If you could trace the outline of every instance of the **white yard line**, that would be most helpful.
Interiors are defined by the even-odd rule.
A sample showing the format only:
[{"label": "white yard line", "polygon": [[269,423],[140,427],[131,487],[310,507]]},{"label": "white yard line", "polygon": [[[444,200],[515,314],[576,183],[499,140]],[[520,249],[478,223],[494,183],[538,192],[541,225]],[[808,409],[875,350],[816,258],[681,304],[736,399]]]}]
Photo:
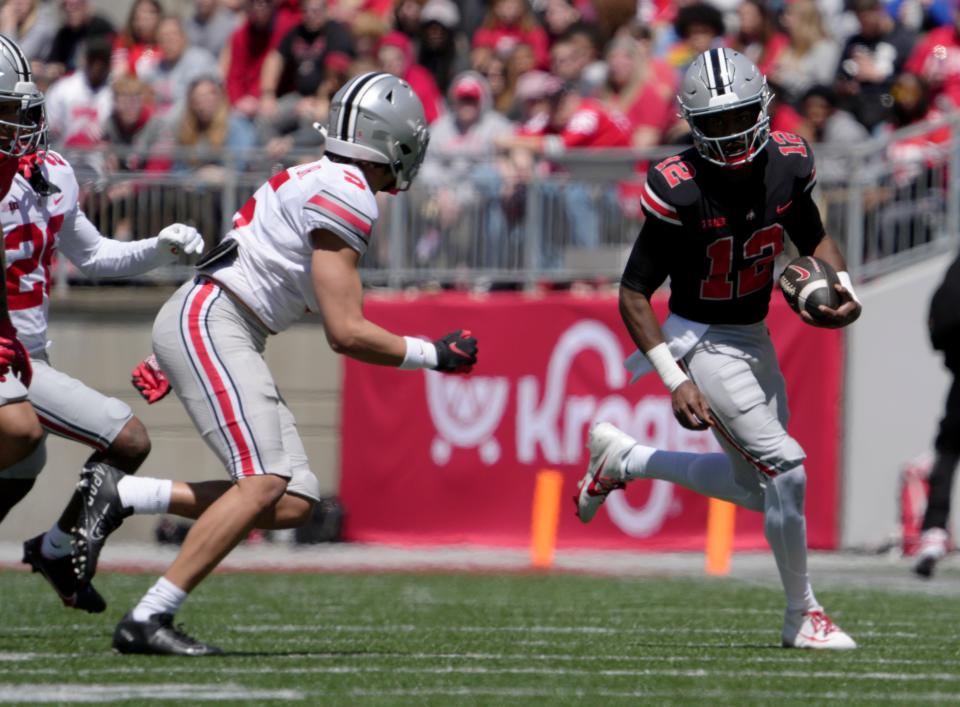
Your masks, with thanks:
[{"label": "white yard line", "polygon": [[[639,698],[666,698],[675,700],[679,697],[690,697],[692,701],[704,698],[728,701],[735,695],[730,692],[721,690],[641,690],[629,691],[607,690],[550,690],[538,688],[475,688],[439,687],[385,690],[353,690],[349,694],[355,697],[420,697],[443,696],[455,697],[546,698],[585,698],[589,697],[634,699]],[[868,693],[858,692],[854,693],[830,691],[738,691],[735,696],[739,699],[773,700],[784,699],[794,701],[805,698],[812,700],[814,704],[829,700],[859,699],[880,702],[924,702],[943,703],[956,701],[957,695],[953,693],[932,692]]]},{"label": "white yard line", "polygon": [[[672,627],[625,626],[620,628],[589,626],[554,626],[544,625],[522,626],[425,626],[413,624],[372,624],[368,625],[337,625],[319,626],[311,630],[335,633],[406,633],[419,632],[466,633],[528,633],[585,635],[589,634],[612,635],[639,634],[676,634],[678,630]],[[308,629],[302,624],[257,624],[253,625],[239,625],[228,628],[231,632],[269,634],[280,633],[305,633]],[[733,638],[744,635],[775,635],[778,629],[740,629],[683,627],[683,633],[727,635]],[[921,634],[899,631],[857,631],[854,636],[862,637],[905,638],[921,638]]]},{"label": "white yard line", "polygon": [[149,685],[63,684],[58,685],[0,684],[0,703],[95,703],[137,699],[211,701],[265,700],[303,700],[306,694],[296,690],[267,690],[246,688],[240,685],[190,684],[169,683]]},{"label": "white yard line", "polygon": [[[235,675],[244,676],[261,674],[278,675],[402,674],[421,675],[524,675],[650,678],[664,677],[697,678],[713,680],[735,678],[755,678],[767,680],[774,678],[867,680],[871,681],[936,682],[960,683],[960,673],[933,672],[917,673],[887,672],[883,671],[853,672],[837,670],[737,670],[734,674],[725,669],[617,668],[591,669],[528,666],[520,667],[454,666],[358,666],[354,665],[293,667],[226,667],[221,662],[214,671],[219,675]],[[154,670],[161,670],[166,674],[211,674],[210,665],[178,665],[150,667],[116,665],[95,669],[83,669],[72,672],[77,676],[100,675],[141,675]],[[29,669],[18,671],[18,675],[52,674],[59,671],[44,668],[35,670]]]}]

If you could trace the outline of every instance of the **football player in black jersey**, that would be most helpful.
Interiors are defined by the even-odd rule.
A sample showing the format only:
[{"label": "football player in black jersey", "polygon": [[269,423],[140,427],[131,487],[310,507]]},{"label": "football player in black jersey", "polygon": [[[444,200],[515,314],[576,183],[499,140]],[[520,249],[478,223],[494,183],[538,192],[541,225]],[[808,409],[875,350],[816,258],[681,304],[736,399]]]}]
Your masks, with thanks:
[{"label": "football player in black jersey", "polygon": [[[748,58],[730,49],[718,48],[701,53],[686,72],[678,98],[681,112],[691,128],[694,146],[652,167],[640,199],[647,216],[621,281],[620,308],[624,323],[651,370],[656,370],[671,393],[675,416],[684,427],[699,430],[712,428],[726,454],[693,454],[661,451],[644,447],[609,423],[597,423],[589,433],[590,462],[576,498],[580,520],[589,522],[609,492],[634,479],[663,479],[765,514],[765,534],[775,556],[787,598],[782,644],[786,647],[853,649],[857,644],[831,621],[817,601],[808,580],[806,534],[803,506],[806,481],[803,448],[786,432],[787,412],[784,381],[764,322],[772,289],[774,261],[788,235],[803,255],[814,255],[832,265],[840,277],[838,308],[824,310],[819,326],[844,327],[857,319],[861,310],[837,244],[826,234],[810,192],[815,183],[814,161],[808,144],[793,134],[770,131],[767,107],[771,97],[765,78]],[[670,277],[670,316],[660,328],[648,299]]]}]

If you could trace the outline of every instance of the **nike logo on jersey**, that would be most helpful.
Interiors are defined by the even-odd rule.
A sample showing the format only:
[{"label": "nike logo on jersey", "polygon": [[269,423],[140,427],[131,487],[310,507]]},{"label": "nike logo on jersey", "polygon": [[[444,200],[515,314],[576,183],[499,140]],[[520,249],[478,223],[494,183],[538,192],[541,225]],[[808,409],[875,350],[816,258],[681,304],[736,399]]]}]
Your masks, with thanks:
[{"label": "nike logo on jersey", "polygon": [[61,196],[54,197],[53,202],[54,206],[59,205],[59,204],[63,199],[64,198],[61,194]]},{"label": "nike logo on jersey", "polygon": [[785,204],[776,206],[776,211],[777,215],[780,215],[786,211],[792,204],[792,199]]}]

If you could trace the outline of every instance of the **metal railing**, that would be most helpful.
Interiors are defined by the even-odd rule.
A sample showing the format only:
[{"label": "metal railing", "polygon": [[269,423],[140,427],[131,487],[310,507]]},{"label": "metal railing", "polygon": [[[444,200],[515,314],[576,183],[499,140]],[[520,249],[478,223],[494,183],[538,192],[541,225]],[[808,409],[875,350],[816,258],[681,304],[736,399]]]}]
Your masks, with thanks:
[{"label": "metal railing", "polygon": [[[554,159],[551,170],[536,168],[525,178],[498,162],[466,163],[455,155],[431,154],[413,190],[397,196],[379,195],[380,216],[369,251],[361,263],[366,283],[396,287],[434,284],[484,287],[497,285],[530,286],[540,282],[617,281],[643,219],[638,197],[646,166],[677,150],[667,147],[649,151],[579,150]],[[843,245],[852,275],[859,280],[873,278],[955,246],[960,227],[960,149],[960,115],[950,115],[934,124],[920,125],[857,145],[815,147],[820,185],[815,193],[828,231]],[[153,235],[170,222],[181,221],[197,226],[212,247],[230,227],[232,215],[266,178],[284,166],[318,158],[317,152],[299,154],[282,162],[258,152],[209,155],[169,154],[171,164],[215,161],[217,166],[162,172],[121,172],[107,170],[101,153],[65,153],[76,168],[81,187],[81,206],[102,232],[123,239]],[[190,269],[185,264],[146,275],[142,281],[184,280]],[[72,282],[84,281],[81,275],[70,272]],[[124,158],[122,148],[110,151]]]}]

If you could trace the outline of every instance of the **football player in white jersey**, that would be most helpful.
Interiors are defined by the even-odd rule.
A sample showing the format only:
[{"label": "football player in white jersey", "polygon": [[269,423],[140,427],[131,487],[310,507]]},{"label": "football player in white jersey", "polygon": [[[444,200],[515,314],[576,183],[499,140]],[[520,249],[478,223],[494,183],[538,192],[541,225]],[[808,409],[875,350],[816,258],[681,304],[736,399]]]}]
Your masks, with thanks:
[{"label": "football player in white jersey", "polygon": [[[28,62],[15,42],[0,34],[0,126],[6,132],[0,151],[0,183],[4,188],[0,209],[6,256],[6,290],[10,319],[32,360],[33,374],[27,397],[45,431],[86,444],[95,450],[89,461],[105,460],[128,474],[137,470],[151,448],[145,428],[124,402],[103,395],[52,367],[47,352],[47,326],[52,256],[57,250],[84,272],[99,277],[120,277],[138,274],[176,260],[180,253],[200,252],[203,240],[194,229],[178,224],[164,229],[157,237],[124,243],[103,237],[78,207],[79,188],[71,166],[56,153],[42,149],[45,135],[44,98],[32,80]],[[75,523],[80,495],[76,494],[65,512],[49,531],[24,543],[24,562],[46,577],[66,605],[93,612],[102,611],[105,603],[91,586],[79,587],[72,566],[72,538],[68,531]],[[41,440],[27,457],[17,462],[6,458],[0,470],[0,521],[30,491],[45,462],[45,446]]]},{"label": "football player in white jersey", "polygon": [[467,374],[477,360],[477,340],[463,329],[432,342],[389,332],[364,318],[358,262],[368,246],[378,214],[375,192],[408,189],[424,157],[429,138],[422,105],[407,83],[387,73],[371,72],[351,79],[333,98],[326,136],[326,155],[318,161],[281,172],[266,182],[234,216],[233,227],[220,245],[199,262],[196,280],[187,283],[163,306],[154,323],[153,346],[156,359],[202,436],[230,473],[233,481],[189,483],[125,476],[104,463],[85,470],[79,487],[85,501],[75,536],[78,580],[83,586],[92,578],[105,537],[130,513],[171,513],[197,518],[173,564],[116,627],[112,646],[119,652],[198,656],[220,653],[220,649],[195,640],[173,625],[173,616],[187,596],[253,528],[296,528],[308,519],[320,490],[289,411],[262,356],[267,337],[286,329],[307,310],[321,314],[328,343],[337,352],[370,364]]}]

